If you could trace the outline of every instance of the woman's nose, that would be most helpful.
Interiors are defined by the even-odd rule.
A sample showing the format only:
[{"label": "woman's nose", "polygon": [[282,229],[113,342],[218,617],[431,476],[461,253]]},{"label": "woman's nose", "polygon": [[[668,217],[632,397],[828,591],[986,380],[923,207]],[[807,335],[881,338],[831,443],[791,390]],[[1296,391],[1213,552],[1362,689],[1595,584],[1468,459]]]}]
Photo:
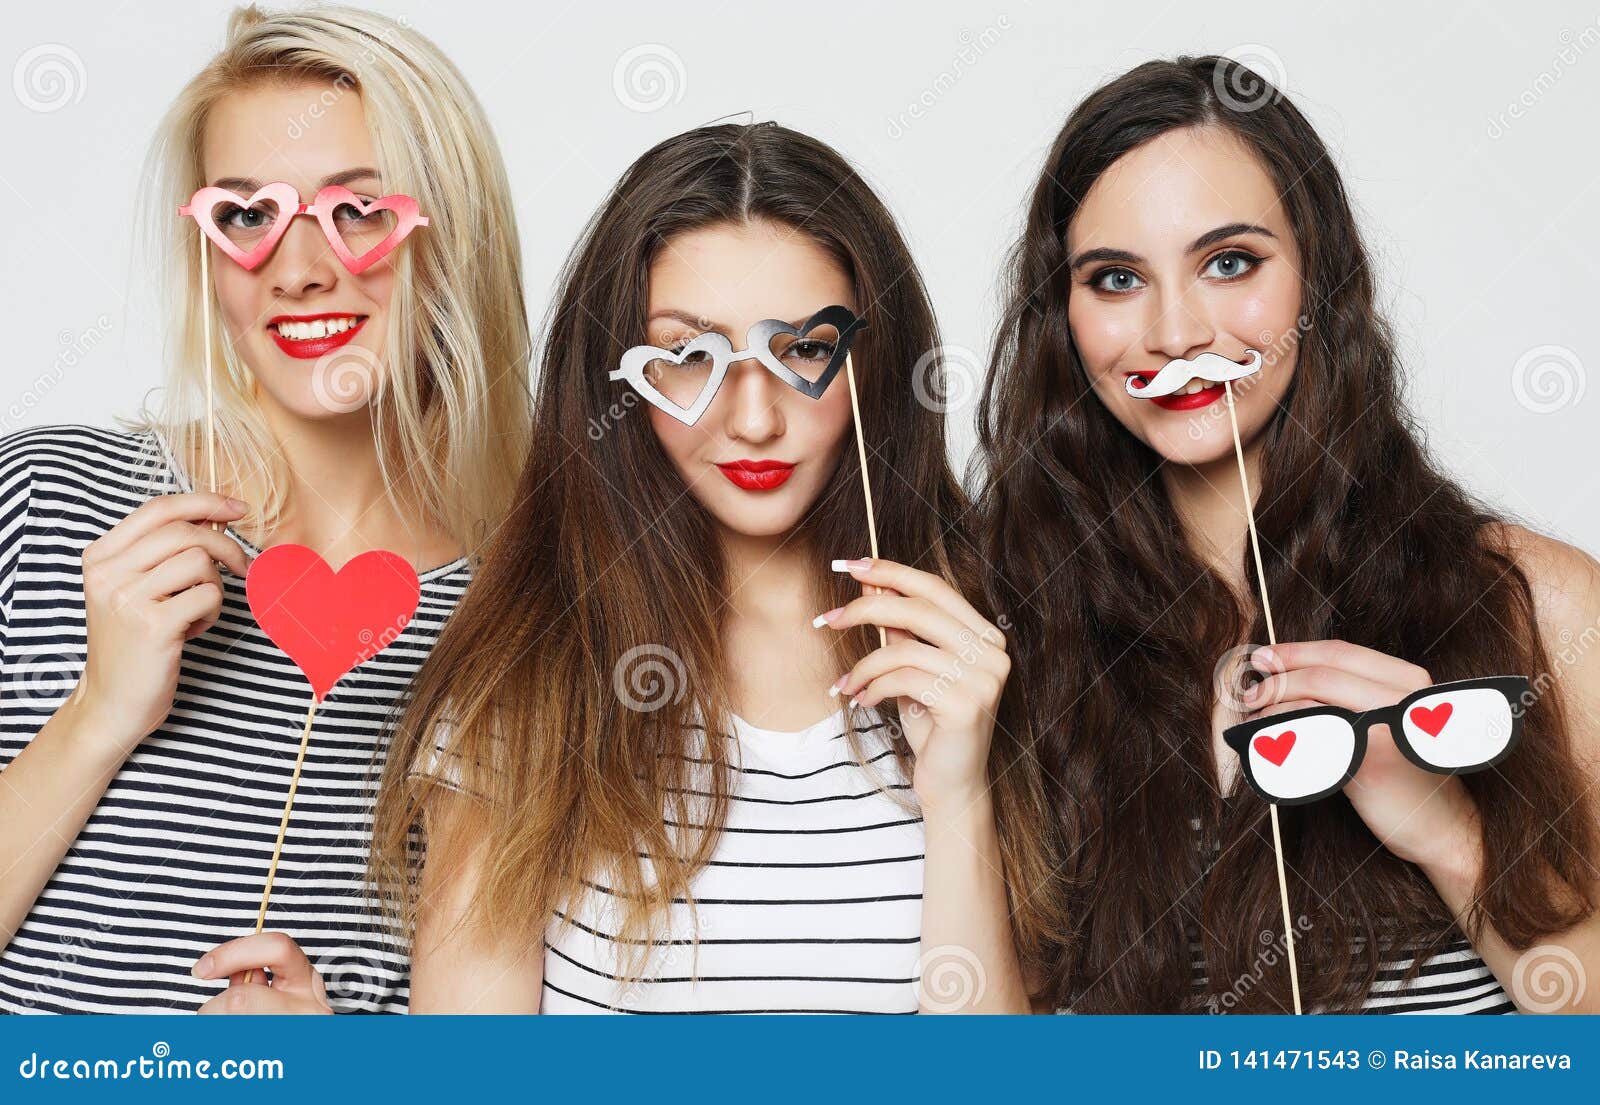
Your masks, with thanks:
[{"label": "woman's nose", "polygon": [[291,221],[291,225],[272,253],[270,276],[277,294],[292,297],[303,296],[319,290],[327,290],[336,285],[338,278],[338,264],[316,220],[308,216],[296,216]]}]

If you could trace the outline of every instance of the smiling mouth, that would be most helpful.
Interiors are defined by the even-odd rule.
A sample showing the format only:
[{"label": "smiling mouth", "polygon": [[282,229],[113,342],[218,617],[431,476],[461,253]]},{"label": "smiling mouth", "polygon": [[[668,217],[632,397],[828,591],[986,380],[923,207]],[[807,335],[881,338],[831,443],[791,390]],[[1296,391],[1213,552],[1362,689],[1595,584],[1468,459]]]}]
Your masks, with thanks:
[{"label": "smiling mouth", "polygon": [[[1224,394],[1223,384],[1196,378],[1182,389],[1169,395],[1151,398],[1147,401],[1167,410],[1186,411],[1208,406]],[[1135,389],[1147,387],[1153,376],[1141,373],[1127,373]]]},{"label": "smiling mouth", "polygon": [[367,321],[368,316],[348,313],[328,313],[309,316],[279,316],[269,321],[267,328],[274,340],[282,350],[292,356],[303,358],[319,357],[349,342]]}]

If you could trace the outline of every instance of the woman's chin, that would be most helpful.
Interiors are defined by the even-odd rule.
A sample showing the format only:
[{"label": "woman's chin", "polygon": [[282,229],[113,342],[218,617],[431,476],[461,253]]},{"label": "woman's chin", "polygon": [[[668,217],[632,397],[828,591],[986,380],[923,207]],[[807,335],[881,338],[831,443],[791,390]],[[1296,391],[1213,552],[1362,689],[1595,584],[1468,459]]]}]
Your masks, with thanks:
[{"label": "woman's chin", "polygon": [[1158,427],[1153,431],[1147,428],[1142,440],[1166,463],[1194,467],[1209,467],[1223,461],[1233,461],[1234,447],[1230,429],[1225,420],[1220,426],[1210,426],[1184,419],[1180,425]]}]

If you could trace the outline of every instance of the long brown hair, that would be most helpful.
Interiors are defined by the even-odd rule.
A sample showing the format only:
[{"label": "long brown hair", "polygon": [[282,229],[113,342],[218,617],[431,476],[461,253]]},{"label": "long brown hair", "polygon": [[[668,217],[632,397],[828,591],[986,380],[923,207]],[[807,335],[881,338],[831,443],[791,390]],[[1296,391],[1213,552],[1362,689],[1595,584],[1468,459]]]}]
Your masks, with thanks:
[{"label": "long brown hair", "polygon": [[[1189,550],[1157,469],[1162,460],[1124,428],[1094,395],[1068,328],[1066,230],[1090,187],[1121,155],[1176,128],[1223,127],[1252,148],[1277,186],[1303,257],[1304,309],[1295,377],[1264,433],[1256,517],[1279,639],[1345,639],[1423,665],[1435,680],[1547,671],[1528,580],[1496,537],[1493,516],[1446,477],[1427,456],[1399,398],[1400,369],[1388,329],[1375,311],[1372,273],[1335,163],[1305,117],[1255,73],[1225,58],[1203,57],[1145,63],[1094,92],[1071,114],[1049,154],[1011,260],[1009,298],[980,412],[980,453],[991,475],[980,497],[989,606],[1014,622],[1014,672],[1002,710],[1002,726],[1039,735],[1061,868],[1049,892],[1065,905],[1073,932],[1052,958],[1052,995],[1080,1011],[1192,1011],[1206,999],[1191,993],[1192,939],[1200,941],[1213,993],[1241,979],[1228,1009],[1279,1012],[1290,1009],[1287,970],[1261,970],[1264,943],[1283,929],[1265,804],[1251,792],[1220,795],[1211,737],[1215,663],[1237,644],[1266,641],[1265,623]],[[1386,851],[1343,796],[1280,810],[1293,904],[1312,922],[1297,938],[1300,981],[1308,1008],[1356,1009],[1370,989],[1383,955],[1427,955],[1455,935],[1451,914],[1420,870]],[[1574,923],[1593,909],[1582,888],[1595,839],[1559,702],[1544,694],[1526,712],[1522,746],[1495,770],[1462,777],[1479,810],[1484,876],[1466,928],[1488,923],[1517,948]],[[1247,550],[1243,578],[1256,582]]]},{"label": "long brown hair", "polygon": [[[689,881],[712,853],[727,805],[728,777],[722,742],[690,743],[691,725],[724,732],[730,710],[720,630],[727,588],[714,521],[688,493],[632,394],[606,379],[624,350],[646,334],[647,277],[653,257],[673,237],[701,227],[763,219],[808,236],[834,257],[854,281],[859,311],[870,323],[853,348],[882,555],[941,575],[975,593],[974,553],[960,525],[968,503],[947,462],[943,414],[913,399],[910,378],[941,345],[931,305],[902,235],[879,198],[835,151],[810,137],[774,124],[708,126],[665,140],[632,164],[591,221],[563,272],[541,363],[533,443],[511,513],[467,595],[416,681],[413,702],[393,742],[377,813],[375,871],[413,912],[415,890],[406,871],[408,836],[428,805],[430,790],[405,785],[404,770],[434,747],[436,726],[447,724],[453,761],[487,768],[469,773],[470,788],[485,796],[479,836],[490,843],[475,914],[495,933],[524,933],[536,943],[554,909],[566,909],[592,877],[606,879],[626,906],[625,940],[655,939],[672,899],[691,900]],[[791,539],[819,552],[813,587],[822,609],[849,601],[856,585],[826,570],[827,559],[862,540],[865,506],[853,447]],[[997,803],[1009,811],[1042,806],[1033,760],[996,738],[995,761],[1013,769],[997,773]],[[1011,816],[1001,828],[1006,857],[1021,884],[1044,866],[1030,817]],[[876,636],[860,630],[839,642],[842,671],[875,646]],[[691,797],[706,786],[699,768],[708,755],[715,779],[710,799]],[[711,825],[699,835],[671,830],[672,825]],[[641,872],[641,853],[655,863],[650,881]]]}]

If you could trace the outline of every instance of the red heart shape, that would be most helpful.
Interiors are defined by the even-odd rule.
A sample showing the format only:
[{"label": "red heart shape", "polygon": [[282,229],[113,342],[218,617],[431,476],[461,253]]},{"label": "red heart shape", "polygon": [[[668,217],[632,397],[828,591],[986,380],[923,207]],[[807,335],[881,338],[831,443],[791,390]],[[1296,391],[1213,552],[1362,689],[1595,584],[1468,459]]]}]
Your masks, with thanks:
[{"label": "red heart shape", "polygon": [[1437,737],[1448,721],[1453,711],[1452,703],[1445,702],[1433,708],[1413,707],[1408,714],[1413,724],[1432,736]]},{"label": "red heart shape", "polygon": [[318,703],[344,675],[391,643],[412,619],[420,600],[420,582],[410,563],[394,553],[375,549],[353,557],[336,574],[316,552],[302,545],[280,544],[261,552],[252,563],[246,577],[246,596],[253,615],[267,636],[294,661],[310,682]]},{"label": "red heart shape", "polygon": [[1285,731],[1275,737],[1259,736],[1255,739],[1253,746],[1258,754],[1276,766],[1282,766],[1296,742],[1296,734],[1292,731]]}]

